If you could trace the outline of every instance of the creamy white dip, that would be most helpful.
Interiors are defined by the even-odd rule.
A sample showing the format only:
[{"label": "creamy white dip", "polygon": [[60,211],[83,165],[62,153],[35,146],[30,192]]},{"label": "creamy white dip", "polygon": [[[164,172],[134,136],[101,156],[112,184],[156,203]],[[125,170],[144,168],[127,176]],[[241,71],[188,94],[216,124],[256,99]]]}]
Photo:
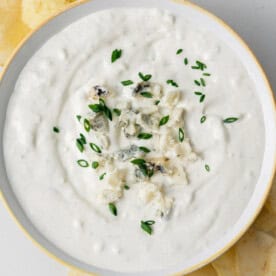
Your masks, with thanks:
[{"label": "creamy white dip", "polygon": [[[6,165],[11,184],[26,213],[36,226],[49,240],[74,257],[97,266],[122,271],[138,271],[168,267],[195,256],[231,229],[245,208],[255,187],[262,161],[264,144],[264,129],[261,110],[253,81],[237,56],[216,36],[195,23],[155,9],[119,9],[99,12],[78,21],[53,37],[32,57],[21,74],[9,104],[6,121],[4,143]],[[107,160],[113,154],[134,144],[152,149],[151,153],[139,153],[135,158],[146,159],[168,156],[172,162],[171,166],[179,169],[178,173],[166,174],[155,172],[151,178],[138,178],[131,174],[135,166],[130,162],[134,156],[124,163],[112,157],[112,163]],[[115,107],[122,111],[137,110],[141,113],[148,113],[159,122],[162,116],[170,115],[169,121],[152,132],[153,138],[146,140],[136,139],[141,130],[128,129],[130,136],[125,136],[125,127],[120,129],[119,121],[123,119],[112,111]],[[96,114],[87,107],[98,102],[97,97],[93,97],[93,88],[97,84],[109,89],[110,95],[104,98],[106,105],[113,113],[113,121],[107,119],[108,129],[104,131],[104,138],[92,129],[87,133],[83,126],[83,117],[92,120]],[[154,94],[154,99],[134,95],[133,90],[140,81],[139,72],[152,75],[150,92]],[[86,137],[87,143],[82,153],[75,144],[81,132]],[[153,220],[151,236],[142,229],[140,223],[149,220]],[[104,151],[101,156],[89,148],[90,141],[96,144]],[[116,49],[122,49],[122,56],[112,63],[111,54]],[[208,67],[202,69],[190,68],[197,65],[196,61],[202,61]],[[78,159],[88,161],[89,167],[83,168],[77,164]],[[179,128],[183,128],[185,139],[179,142]],[[108,206],[111,201],[116,206],[117,216],[112,211]],[[167,98],[174,94],[181,94],[176,102]],[[120,82],[132,79],[133,85],[125,86]],[[235,122],[227,124],[224,120],[233,117],[238,118]],[[90,163],[98,161],[100,166],[94,170]],[[121,176],[117,169],[123,169],[128,176]],[[206,95],[200,103],[201,94],[195,95],[196,91]],[[178,87],[172,85],[168,80],[173,80]],[[80,123],[75,115],[81,115]],[[52,131],[55,126],[60,132]],[[103,180],[98,178],[105,173]],[[130,189],[123,189],[126,184]],[[200,78],[204,78],[204,86]]]}]

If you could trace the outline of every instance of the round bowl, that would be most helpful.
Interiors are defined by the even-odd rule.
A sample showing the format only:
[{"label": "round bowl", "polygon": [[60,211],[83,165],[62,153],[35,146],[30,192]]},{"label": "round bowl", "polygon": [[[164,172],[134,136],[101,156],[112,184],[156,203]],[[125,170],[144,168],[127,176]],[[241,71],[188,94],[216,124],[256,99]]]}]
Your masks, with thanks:
[{"label": "round bowl", "polygon": [[[190,272],[212,261],[233,245],[245,232],[253,222],[263,206],[271,186],[275,168],[276,150],[276,122],[274,101],[272,92],[264,72],[251,51],[236,33],[222,21],[206,11],[184,0],[173,1],[167,0],[93,0],[74,5],[68,10],[57,15],[34,31],[16,50],[3,72],[0,87],[0,180],[0,187],[5,205],[20,227],[32,240],[54,258],[74,269],[104,275],[140,275],[147,276],[176,274],[174,275],[182,275]],[[197,21],[201,25],[213,32],[222,40],[239,56],[254,82],[258,92],[256,95],[261,103],[265,127],[265,148],[262,167],[254,192],[247,206],[236,223],[224,236],[218,237],[216,241],[199,254],[188,260],[184,259],[182,264],[162,271],[146,271],[138,273],[121,273],[98,268],[82,262],[65,253],[49,241],[37,230],[24,212],[17,199],[8,180],[6,172],[3,151],[3,132],[7,106],[20,72],[31,57],[48,39],[71,23],[87,15],[104,9],[117,7],[131,7],[158,8],[168,10],[175,15],[187,17]]]}]

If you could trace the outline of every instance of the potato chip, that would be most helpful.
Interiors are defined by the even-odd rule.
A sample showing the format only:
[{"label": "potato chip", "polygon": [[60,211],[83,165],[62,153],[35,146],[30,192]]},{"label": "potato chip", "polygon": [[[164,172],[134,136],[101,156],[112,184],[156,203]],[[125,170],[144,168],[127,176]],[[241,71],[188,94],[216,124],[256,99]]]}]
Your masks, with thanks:
[{"label": "potato chip", "polygon": [[245,235],[237,244],[235,247],[236,252],[236,256],[237,266],[238,275],[242,276],[246,275],[255,276],[264,276],[266,269],[266,265],[270,252],[270,251],[275,244],[275,239],[271,236],[261,231],[255,230],[251,228]]},{"label": "potato chip", "polygon": [[271,212],[275,214],[276,214],[276,177],[275,175],[273,182],[272,188],[268,197],[266,204],[266,206],[269,210]]},{"label": "potato chip", "polygon": [[10,56],[14,49],[26,35],[30,31],[28,27],[21,21],[21,0],[0,0],[0,19],[1,17],[0,24],[0,64],[3,65],[6,61],[9,56]]},{"label": "potato chip", "polygon": [[275,276],[276,274],[276,245],[274,245],[271,249],[269,255],[269,257],[267,261],[266,268],[264,276]]},{"label": "potato chip", "polygon": [[236,255],[235,250],[236,249],[232,248],[229,250],[216,260],[213,263],[212,261],[212,265],[216,271],[218,275],[219,276],[238,276],[237,272],[236,261]]},{"label": "potato chip", "polygon": [[217,276],[217,274],[215,270],[212,266],[213,265],[208,265],[192,273],[185,275],[188,276]]},{"label": "potato chip", "polygon": [[42,0],[22,0],[22,16],[23,20],[27,26],[28,25],[31,28],[35,28],[47,19],[56,13],[65,9],[70,3],[74,2],[76,1],[70,0],[46,0],[48,1]]},{"label": "potato chip", "polygon": [[255,229],[263,231],[275,237],[274,235],[276,230],[276,214],[269,212],[269,211],[265,206],[262,211],[256,220],[254,224],[254,227]]}]

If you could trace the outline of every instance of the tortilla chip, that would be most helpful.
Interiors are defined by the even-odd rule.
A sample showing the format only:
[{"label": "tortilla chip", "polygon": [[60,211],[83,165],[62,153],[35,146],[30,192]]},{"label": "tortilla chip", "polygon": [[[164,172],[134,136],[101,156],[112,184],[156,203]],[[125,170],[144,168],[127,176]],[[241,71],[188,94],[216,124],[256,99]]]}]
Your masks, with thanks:
[{"label": "tortilla chip", "polygon": [[203,268],[196,271],[192,273],[185,275],[188,276],[217,276],[217,274],[215,270],[212,266],[213,265],[208,265],[204,267]]},{"label": "tortilla chip", "polygon": [[30,30],[21,20],[21,0],[0,0],[0,16],[1,20],[0,21],[0,65],[3,65],[16,47],[20,42],[26,35]]},{"label": "tortilla chip", "polygon": [[216,271],[218,275],[219,276],[238,276],[237,272],[236,261],[236,255],[235,250],[236,249],[232,248],[229,250],[224,254],[212,263],[212,265]]},{"label": "tortilla chip", "polygon": [[69,5],[73,2],[75,2],[75,0],[46,0],[48,1],[42,0],[22,0],[22,18],[26,25],[33,29],[40,25],[43,22],[56,13],[63,10]]},{"label": "tortilla chip", "polygon": [[275,239],[271,236],[261,231],[250,229],[244,237],[239,241],[235,247],[236,251],[236,258],[238,275],[245,276],[243,275],[258,276],[265,276],[266,267],[270,252],[271,248],[275,245]]}]

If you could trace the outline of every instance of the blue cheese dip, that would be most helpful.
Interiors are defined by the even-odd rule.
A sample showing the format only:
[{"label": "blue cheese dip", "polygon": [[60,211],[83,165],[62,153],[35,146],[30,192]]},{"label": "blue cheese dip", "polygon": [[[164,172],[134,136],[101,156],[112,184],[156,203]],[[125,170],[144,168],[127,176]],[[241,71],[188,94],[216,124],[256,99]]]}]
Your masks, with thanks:
[{"label": "blue cheese dip", "polygon": [[214,34],[191,21],[156,9],[117,9],[98,12],[74,23],[50,39],[30,60],[20,75],[8,107],[4,138],[5,161],[11,185],[26,213],[33,223],[50,241],[69,254],[89,264],[113,270],[130,272],[166,268],[194,257],[233,227],[245,208],[254,190],[261,167],[264,147],[264,128],[261,109],[256,94],[254,82],[237,56]]}]

